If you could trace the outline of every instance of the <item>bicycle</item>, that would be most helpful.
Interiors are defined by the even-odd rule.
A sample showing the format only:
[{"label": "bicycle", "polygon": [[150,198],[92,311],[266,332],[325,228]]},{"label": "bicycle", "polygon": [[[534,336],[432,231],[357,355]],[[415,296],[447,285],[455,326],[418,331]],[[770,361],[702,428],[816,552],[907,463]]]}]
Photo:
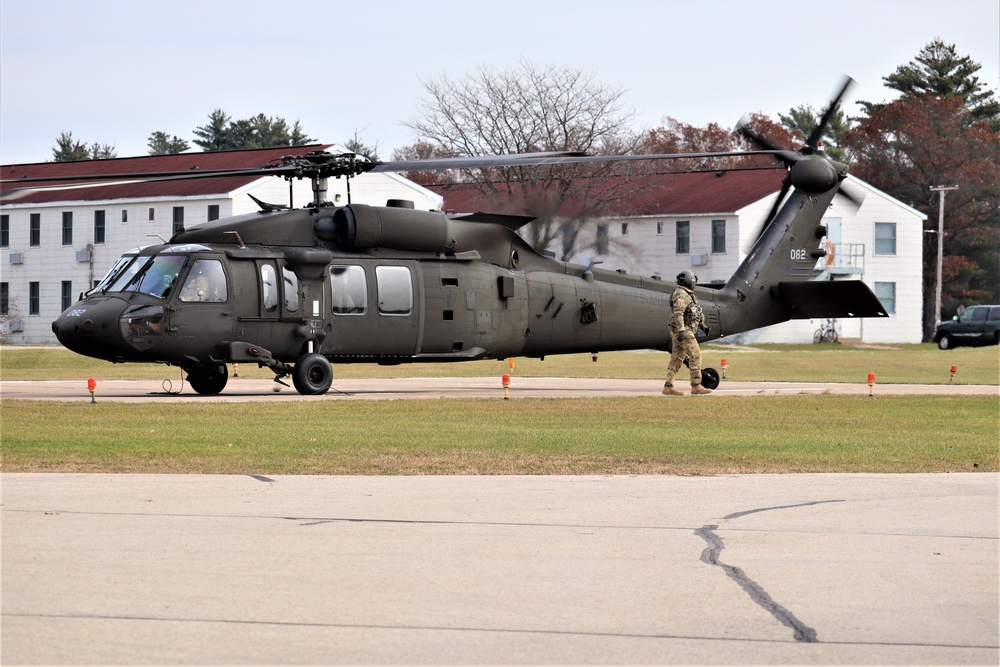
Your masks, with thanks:
[{"label": "bicycle", "polygon": [[836,329],[836,321],[833,319],[827,319],[825,323],[820,326],[821,327],[814,332],[813,342],[817,344],[821,342],[826,343],[834,343],[838,341],[839,335]]}]

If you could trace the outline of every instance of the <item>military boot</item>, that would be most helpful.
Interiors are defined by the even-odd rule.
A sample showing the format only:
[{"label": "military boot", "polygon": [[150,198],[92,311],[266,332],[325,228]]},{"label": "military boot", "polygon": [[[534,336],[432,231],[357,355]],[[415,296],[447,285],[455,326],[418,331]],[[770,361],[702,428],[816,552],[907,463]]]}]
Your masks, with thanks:
[{"label": "military boot", "polygon": [[712,393],[711,389],[706,388],[700,384],[692,385],[691,394],[694,395],[706,395]]},{"label": "military boot", "polygon": [[662,391],[662,395],[673,396],[683,396],[682,392],[678,391],[671,385],[667,385],[665,384]]}]

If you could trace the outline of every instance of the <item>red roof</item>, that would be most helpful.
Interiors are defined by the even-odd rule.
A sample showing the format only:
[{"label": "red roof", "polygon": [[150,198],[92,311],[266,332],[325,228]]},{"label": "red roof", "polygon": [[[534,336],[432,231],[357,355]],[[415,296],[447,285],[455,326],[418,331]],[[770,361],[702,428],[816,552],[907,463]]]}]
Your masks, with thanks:
[{"label": "red roof", "polygon": [[[262,167],[272,160],[291,155],[303,155],[312,151],[324,150],[331,145],[321,145],[167,155],[76,161],[5,165],[0,166],[0,179],[15,181],[0,184],[0,191],[5,192],[23,187],[43,186],[46,182],[35,182],[19,185],[14,179],[77,176],[98,177],[104,175],[134,174],[138,177],[163,172],[205,171]],[[138,183],[123,182],[84,188],[41,190],[27,193],[10,203],[44,203],[71,200],[89,201],[130,198],[222,195],[250,184],[261,176],[214,178]],[[66,182],[53,182],[49,185],[66,185]]]},{"label": "red roof", "polygon": [[[621,187],[621,198],[603,212],[607,215],[658,215],[731,214],[778,191],[787,171],[783,168],[754,169],[651,174],[633,177],[624,185],[619,177],[607,177],[601,188]],[[463,213],[474,212],[496,212],[497,202],[468,184],[455,183],[425,186],[445,198],[443,210]],[[516,204],[513,211],[507,206],[503,213],[531,215],[533,211],[517,210]]]}]

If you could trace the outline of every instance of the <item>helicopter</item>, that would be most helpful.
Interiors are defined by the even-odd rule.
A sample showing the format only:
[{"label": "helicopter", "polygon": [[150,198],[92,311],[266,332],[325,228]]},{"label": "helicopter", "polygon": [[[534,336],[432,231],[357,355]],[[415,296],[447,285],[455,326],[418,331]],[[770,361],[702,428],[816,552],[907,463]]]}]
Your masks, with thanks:
[{"label": "helicopter", "polygon": [[[788,171],[762,232],[732,277],[722,286],[694,288],[706,318],[697,340],[703,342],[796,318],[888,317],[887,311],[863,281],[810,282],[816,260],[824,256],[822,217],[846,177],[847,167],[824,155],[819,137],[850,84],[848,79],[802,148],[793,151],[774,146],[740,127],[761,149],[738,152],[595,156],[569,151],[376,163],[356,154],[319,151],[284,158],[255,169],[148,173],[146,180],[261,175],[311,179],[313,201],[297,210],[256,200],[260,211],[205,223],[176,232],[168,241],[123,254],[99,283],[51,323],[60,344],[80,354],[117,363],[149,362],[181,367],[192,390],[202,395],[220,394],[228,384],[228,364],[254,364],[271,369],[280,384],[289,376],[300,395],[324,395],[333,384],[332,364],[449,362],[637,349],[669,350],[670,295],[676,283],[556,260],[533,248],[516,231],[533,218],[482,213],[449,214],[436,210],[416,210],[411,202],[390,199],[385,207],[354,203],[340,205],[326,201],[328,179],[386,172],[769,154],[784,162]],[[718,372],[704,368],[704,386],[718,387]],[[101,181],[136,178],[135,174],[97,176]]]}]

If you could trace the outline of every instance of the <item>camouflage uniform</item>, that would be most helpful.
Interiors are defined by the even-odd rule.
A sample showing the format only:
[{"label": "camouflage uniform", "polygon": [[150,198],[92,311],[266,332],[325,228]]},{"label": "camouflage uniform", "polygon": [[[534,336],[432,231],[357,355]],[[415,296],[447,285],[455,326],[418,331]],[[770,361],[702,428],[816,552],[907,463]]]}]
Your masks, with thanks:
[{"label": "camouflage uniform", "polygon": [[671,295],[672,316],[670,323],[670,332],[672,344],[672,354],[669,362],[665,387],[672,387],[674,378],[686,357],[688,361],[692,388],[702,383],[700,347],[696,338],[697,331],[704,323],[704,314],[692,289],[679,285]]}]

